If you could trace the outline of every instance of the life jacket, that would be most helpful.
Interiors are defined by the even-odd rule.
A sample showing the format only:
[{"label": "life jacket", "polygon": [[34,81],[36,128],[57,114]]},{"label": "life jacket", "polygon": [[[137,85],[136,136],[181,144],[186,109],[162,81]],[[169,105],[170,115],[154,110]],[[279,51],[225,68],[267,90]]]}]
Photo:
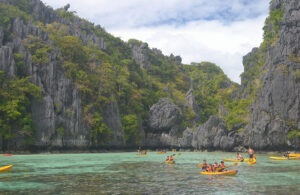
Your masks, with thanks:
[{"label": "life jacket", "polygon": [[213,172],[213,167],[211,165],[208,169],[208,172]]},{"label": "life jacket", "polygon": [[243,158],[239,153],[238,158],[240,160],[244,159]]},{"label": "life jacket", "polygon": [[168,159],[170,160],[174,160],[173,156],[172,156]]},{"label": "life jacket", "polygon": [[253,158],[256,159],[255,153],[254,155],[253,153]]},{"label": "life jacket", "polygon": [[201,167],[207,168],[208,166],[206,163],[201,165],[203,166]]},{"label": "life jacket", "polygon": [[221,163],[220,166],[222,168],[226,167],[225,166],[225,165]]}]

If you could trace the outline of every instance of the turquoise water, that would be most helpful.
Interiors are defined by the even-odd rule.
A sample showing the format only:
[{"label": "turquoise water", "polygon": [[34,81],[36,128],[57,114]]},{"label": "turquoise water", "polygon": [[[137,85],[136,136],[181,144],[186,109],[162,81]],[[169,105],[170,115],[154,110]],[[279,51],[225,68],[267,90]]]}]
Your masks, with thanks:
[{"label": "turquoise water", "polygon": [[11,164],[15,166],[8,172],[0,173],[0,194],[4,193],[9,194],[300,194],[300,161],[296,160],[284,161],[270,161],[267,155],[257,155],[257,165],[248,165],[245,163],[240,163],[236,167],[239,171],[236,176],[217,176],[213,177],[200,174],[200,170],[196,165],[204,159],[210,162],[219,161],[223,158],[231,158],[236,155],[233,153],[221,153],[213,152],[209,153],[201,152],[182,152],[182,155],[176,157],[176,164],[172,165],[162,164],[167,155],[159,155],[153,152],[145,156],[139,156],[134,153],[111,153],[67,154],[16,155],[9,157],[0,157],[0,166]]}]

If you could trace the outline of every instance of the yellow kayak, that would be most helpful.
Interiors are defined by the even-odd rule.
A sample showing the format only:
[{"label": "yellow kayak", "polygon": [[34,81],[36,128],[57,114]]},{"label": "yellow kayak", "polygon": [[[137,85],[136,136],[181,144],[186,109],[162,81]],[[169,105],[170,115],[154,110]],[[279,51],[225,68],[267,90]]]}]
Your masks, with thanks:
[{"label": "yellow kayak", "polygon": [[166,161],[163,163],[170,164],[175,164],[175,161]]},{"label": "yellow kayak", "polygon": [[4,172],[9,170],[14,166],[12,165],[7,165],[9,166],[0,167],[0,172]]},{"label": "yellow kayak", "polygon": [[235,159],[222,159],[222,161],[227,162],[247,162],[250,160],[248,159],[239,160]]},{"label": "yellow kayak", "polygon": [[300,154],[289,154],[290,157],[300,157]]},{"label": "yellow kayak", "polygon": [[246,163],[249,164],[256,164],[256,159],[252,159],[254,160],[250,160]]},{"label": "yellow kayak", "polygon": [[292,157],[288,158],[286,157],[269,157],[269,159],[274,160],[297,160],[297,157]]},{"label": "yellow kayak", "polygon": [[235,169],[233,170],[226,171],[220,172],[201,172],[201,174],[206,175],[228,175],[226,176],[236,175],[238,171],[239,170]]}]

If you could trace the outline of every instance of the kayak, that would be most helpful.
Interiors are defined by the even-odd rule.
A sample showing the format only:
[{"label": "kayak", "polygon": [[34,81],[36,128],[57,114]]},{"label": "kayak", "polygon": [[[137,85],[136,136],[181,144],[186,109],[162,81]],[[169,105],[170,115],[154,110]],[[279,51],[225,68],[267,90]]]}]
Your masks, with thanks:
[{"label": "kayak", "polygon": [[300,154],[289,154],[290,157],[300,157]]},{"label": "kayak", "polygon": [[2,154],[2,156],[12,156],[12,154]]},{"label": "kayak", "polygon": [[256,164],[256,159],[251,160],[253,161],[248,161],[247,164]]},{"label": "kayak", "polygon": [[168,164],[175,164],[175,161],[166,161],[163,163]]},{"label": "kayak", "polygon": [[225,175],[229,176],[232,175],[236,175],[238,171],[239,170],[236,169],[227,171],[219,172],[201,172],[201,174],[206,175]]},{"label": "kayak", "polygon": [[9,170],[14,166],[12,165],[7,165],[9,166],[0,167],[0,172],[4,172]]},{"label": "kayak", "polygon": [[138,155],[148,155],[146,154],[135,154]]},{"label": "kayak", "polygon": [[247,162],[250,160],[248,159],[239,160],[235,159],[222,159],[222,161],[227,162]]},{"label": "kayak", "polygon": [[274,160],[297,160],[297,157],[292,157],[288,158],[286,157],[269,157],[269,159]]}]

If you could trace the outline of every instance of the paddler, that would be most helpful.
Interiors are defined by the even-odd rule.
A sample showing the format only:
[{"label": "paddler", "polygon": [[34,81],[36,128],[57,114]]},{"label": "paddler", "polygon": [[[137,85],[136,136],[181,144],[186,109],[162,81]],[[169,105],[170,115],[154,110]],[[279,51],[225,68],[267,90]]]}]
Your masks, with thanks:
[{"label": "paddler", "polygon": [[215,162],[213,166],[214,170],[215,172],[218,167],[219,169],[219,166],[217,162]]},{"label": "paddler", "polygon": [[207,170],[208,165],[207,164],[206,160],[203,160],[202,169],[203,170]]},{"label": "paddler", "polygon": [[174,159],[173,155],[172,157],[171,155],[169,158],[169,161],[173,161]]},{"label": "paddler", "polygon": [[165,161],[169,161],[170,159],[170,157],[168,155]]},{"label": "paddler", "polygon": [[243,158],[241,155],[242,154],[237,153],[237,160],[241,160],[242,162]]},{"label": "paddler", "polygon": [[212,164],[210,164],[208,168],[207,172],[214,172],[214,168]]},{"label": "paddler", "polygon": [[219,166],[219,168],[225,168],[225,165],[223,161],[222,160]]}]

